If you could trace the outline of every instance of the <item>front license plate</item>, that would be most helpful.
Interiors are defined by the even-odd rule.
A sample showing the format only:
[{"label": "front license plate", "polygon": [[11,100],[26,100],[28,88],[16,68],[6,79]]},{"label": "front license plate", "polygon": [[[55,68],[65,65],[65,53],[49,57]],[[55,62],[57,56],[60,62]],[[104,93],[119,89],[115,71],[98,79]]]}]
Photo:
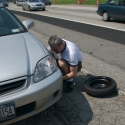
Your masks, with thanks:
[{"label": "front license plate", "polygon": [[14,103],[12,102],[7,102],[9,103],[1,104],[0,105],[0,122],[14,117],[16,116],[14,105]]}]

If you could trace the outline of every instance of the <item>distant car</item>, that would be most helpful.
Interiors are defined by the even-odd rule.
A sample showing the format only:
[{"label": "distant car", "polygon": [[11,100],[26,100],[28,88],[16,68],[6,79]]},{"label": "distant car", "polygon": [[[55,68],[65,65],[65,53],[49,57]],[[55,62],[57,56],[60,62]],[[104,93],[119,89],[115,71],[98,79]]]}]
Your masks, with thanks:
[{"label": "distant car", "polygon": [[44,11],[45,11],[45,7],[46,8],[44,3],[39,0],[24,0],[24,2],[22,4],[22,9],[25,10],[29,10],[29,11],[33,10],[37,10],[42,9]]},{"label": "distant car", "polygon": [[13,3],[16,4],[17,0],[13,0]]},{"label": "distant car", "polygon": [[63,83],[61,71],[59,69],[53,56],[43,44],[34,36],[28,31],[35,23],[31,20],[21,22],[16,16],[15,16],[6,8],[0,5],[0,60],[1,58],[0,65],[0,125],[8,125],[12,123],[28,117],[38,113],[42,111],[50,106],[59,100],[62,94],[62,87]]},{"label": "distant car", "polygon": [[8,7],[8,2],[4,0],[0,0],[0,4],[5,7]]},{"label": "distant car", "polygon": [[102,16],[102,20],[107,21],[111,20],[109,19],[111,18],[125,20],[125,0],[110,0],[104,4],[99,4],[98,7],[97,14],[101,16]]},{"label": "distant car", "polygon": [[51,4],[50,0],[42,0],[42,2],[46,5],[51,5]]},{"label": "distant car", "polygon": [[16,3],[17,6],[22,6],[22,4],[24,0],[17,0]]}]

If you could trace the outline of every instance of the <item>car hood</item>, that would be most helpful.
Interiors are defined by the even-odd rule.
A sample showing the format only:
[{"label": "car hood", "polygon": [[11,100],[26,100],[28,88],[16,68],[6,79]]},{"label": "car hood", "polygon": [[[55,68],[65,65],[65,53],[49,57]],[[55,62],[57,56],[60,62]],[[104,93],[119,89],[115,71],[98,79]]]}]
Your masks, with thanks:
[{"label": "car hood", "polygon": [[0,65],[0,82],[3,81],[16,78],[19,77],[32,75],[34,73],[35,67],[38,61],[46,56],[43,45],[38,42],[30,33],[22,33],[20,34],[19,34],[7,36],[0,37],[0,60],[1,58]]}]

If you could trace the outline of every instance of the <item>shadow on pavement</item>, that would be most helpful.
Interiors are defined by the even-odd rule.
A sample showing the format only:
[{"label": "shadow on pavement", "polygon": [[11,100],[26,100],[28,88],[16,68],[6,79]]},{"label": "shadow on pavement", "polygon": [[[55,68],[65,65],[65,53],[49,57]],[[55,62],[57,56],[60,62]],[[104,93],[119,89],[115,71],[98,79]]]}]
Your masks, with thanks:
[{"label": "shadow on pavement", "polygon": [[88,125],[91,120],[92,120],[93,114],[93,113],[90,106],[88,101],[85,96],[84,96],[82,92],[83,84],[84,80],[88,77],[85,75],[80,75],[78,74],[74,81],[75,83],[74,89],[73,91],[69,93],[65,93],[64,90],[64,86],[63,89],[63,94],[59,101],[47,109],[33,116],[23,120],[10,125],[82,125]]}]

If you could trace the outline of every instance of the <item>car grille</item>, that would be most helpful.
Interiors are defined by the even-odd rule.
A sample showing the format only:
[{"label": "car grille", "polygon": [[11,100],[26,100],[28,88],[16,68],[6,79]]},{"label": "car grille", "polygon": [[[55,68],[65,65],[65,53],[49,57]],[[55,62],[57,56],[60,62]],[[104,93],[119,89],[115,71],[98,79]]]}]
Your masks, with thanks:
[{"label": "car grille", "polygon": [[26,82],[26,79],[22,80],[10,83],[2,85],[0,85],[0,95],[5,94],[12,91],[19,89],[25,86]]},{"label": "car grille", "polygon": [[35,6],[42,6],[42,4],[38,4]]},{"label": "car grille", "polygon": [[20,117],[21,116],[29,113],[35,110],[35,104],[37,103],[33,102],[28,104],[27,104],[23,106],[19,107],[15,109],[16,111],[16,117]]}]

